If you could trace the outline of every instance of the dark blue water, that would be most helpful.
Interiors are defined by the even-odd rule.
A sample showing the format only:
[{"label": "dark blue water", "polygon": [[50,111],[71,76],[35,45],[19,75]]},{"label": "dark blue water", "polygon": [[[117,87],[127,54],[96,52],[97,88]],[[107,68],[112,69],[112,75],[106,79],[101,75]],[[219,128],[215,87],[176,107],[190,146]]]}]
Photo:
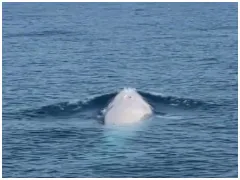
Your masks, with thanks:
[{"label": "dark blue water", "polygon": [[[237,3],[3,3],[3,118],[2,127],[3,131],[2,164],[3,177],[238,177],[238,160],[237,75],[237,36]],[[102,122],[101,112],[118,91],[125,87],[136,88],[155,110],[154,116],[138,124],[127,127],[106,127]]]}]

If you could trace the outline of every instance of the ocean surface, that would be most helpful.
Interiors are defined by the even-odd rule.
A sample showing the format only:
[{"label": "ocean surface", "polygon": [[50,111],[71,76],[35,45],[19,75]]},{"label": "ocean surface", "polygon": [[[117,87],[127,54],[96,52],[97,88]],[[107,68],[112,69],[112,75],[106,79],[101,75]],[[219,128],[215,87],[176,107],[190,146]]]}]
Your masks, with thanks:
[{"label": "ocean surface", "polygon": [[[238,44],[237,3],[3,3],[2,80],[3,97],[2,102],[2,177],[147,177],[238,177],[238,125],[237,106]],[[154,115],[148,119],[128,126],[105,126],[102,112],[112,98],[124,87],[135,88],[153,107]]]}]

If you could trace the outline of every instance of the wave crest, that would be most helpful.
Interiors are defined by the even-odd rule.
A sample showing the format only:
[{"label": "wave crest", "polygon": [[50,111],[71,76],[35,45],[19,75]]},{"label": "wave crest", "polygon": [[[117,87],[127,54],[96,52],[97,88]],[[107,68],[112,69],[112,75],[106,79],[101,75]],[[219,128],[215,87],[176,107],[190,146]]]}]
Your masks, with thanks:
[{"label": "wave crest", "polygon": [[[80,112],[89,111],[94,111],[102,114],[110,101],[113,99],[118,92],[112,92],[114,93],[104,94],[99,96],[95,96],[89,97],[87,99],[74,102],[62,102],[55,104],[43,106],[38,109],[30,110],[25,111],[24,114],[31,116],[58,116],[56,117],[63,116],[70,116]],[[204,101],[186,98],[181,98],[173,96],[165,96],[159,93],[155,93],[149,92],[138,91],[149,103],[153,108],[157,112],[165,113],[161,111],[162,107],[184,109],[188,109],[203,108],[207,109],[212,107],[216,107],[218,105],[204,102]],[[137,89],[131,88],[123,88],[126,90],[135,90]]]}]

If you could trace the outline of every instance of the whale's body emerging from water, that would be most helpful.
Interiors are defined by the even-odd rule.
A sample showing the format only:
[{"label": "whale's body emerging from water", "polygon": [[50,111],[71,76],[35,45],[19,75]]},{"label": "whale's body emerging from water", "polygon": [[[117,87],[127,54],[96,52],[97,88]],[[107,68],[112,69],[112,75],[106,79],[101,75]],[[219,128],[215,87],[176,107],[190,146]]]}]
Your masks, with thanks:
[{"label": "whale's body emerging from water", "polygon": [[106,109],[105,110],[104,124],[127,124],[136,122],[148,117],[148,116],[152,114],[152,108],[143,98],[135,89],[129,88],[125,88],[119,92],[110,103]]}]

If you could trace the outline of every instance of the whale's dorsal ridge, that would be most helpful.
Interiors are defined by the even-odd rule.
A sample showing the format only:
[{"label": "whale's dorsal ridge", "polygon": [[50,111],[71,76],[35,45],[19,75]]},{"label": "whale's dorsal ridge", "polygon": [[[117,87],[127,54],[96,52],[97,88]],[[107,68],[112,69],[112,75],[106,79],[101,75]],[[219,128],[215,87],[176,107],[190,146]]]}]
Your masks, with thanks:
[{"label": "whale's dorsal ridge", "polygon": [[106,108],[104,120],[106,124],[122,124],[131,123],[142,120],[143,119],[147,116],[152,114],[152,108],[144,98],[137,92],[135,88],[123,88],[113,99]]}]

